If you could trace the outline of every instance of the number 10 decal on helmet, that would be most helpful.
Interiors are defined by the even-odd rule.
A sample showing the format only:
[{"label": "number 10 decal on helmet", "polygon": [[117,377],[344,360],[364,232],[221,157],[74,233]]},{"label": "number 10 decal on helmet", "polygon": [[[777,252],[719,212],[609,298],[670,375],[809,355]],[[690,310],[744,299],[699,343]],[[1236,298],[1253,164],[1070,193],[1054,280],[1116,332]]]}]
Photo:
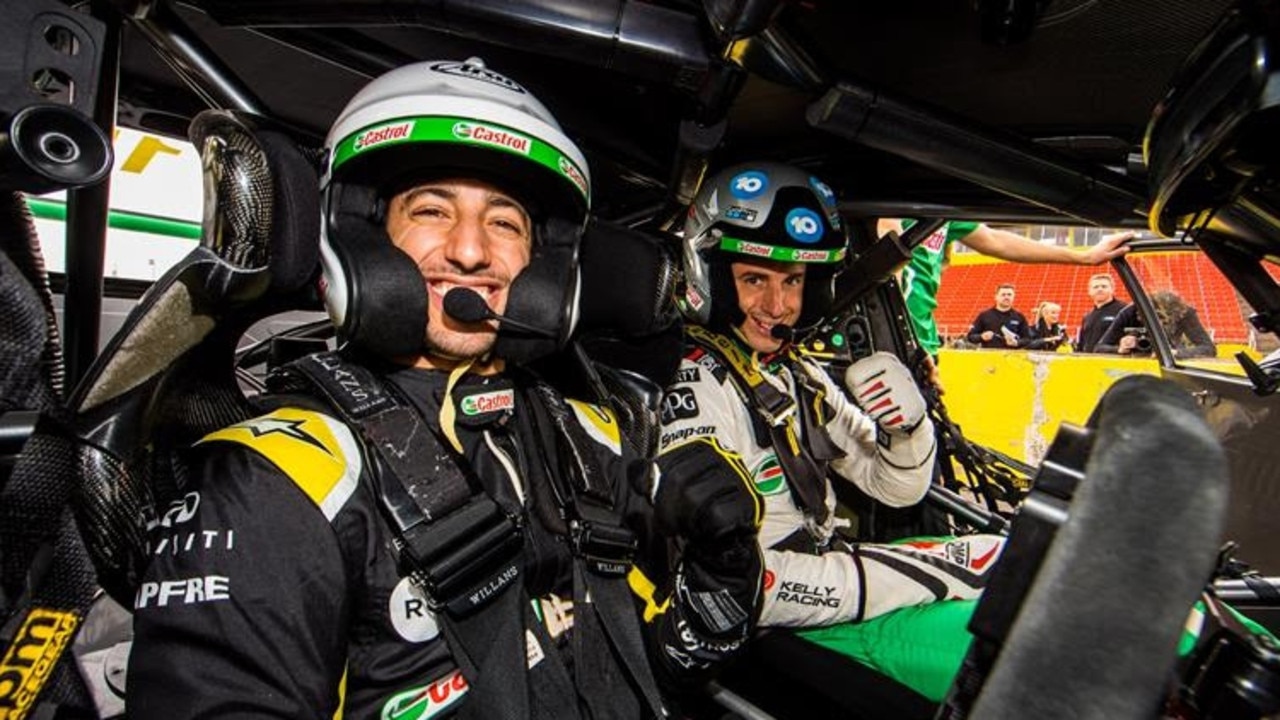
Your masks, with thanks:
[{"label": "number 10 decal on helmet", "polygon": [[676,300],[688,320],[723,332],[743,320],[729,266],[737,257],[806,264],[804,299],[798,325],[802,329],[817,323],[832,305],[835,275],[842,269],[847,252],[847,238],[839,216],[835,193],[824,183],[797,167],[778,163],[762,162],[731,166],[705,181],[694,199],[685,224],[682,247],[684,287]]}]

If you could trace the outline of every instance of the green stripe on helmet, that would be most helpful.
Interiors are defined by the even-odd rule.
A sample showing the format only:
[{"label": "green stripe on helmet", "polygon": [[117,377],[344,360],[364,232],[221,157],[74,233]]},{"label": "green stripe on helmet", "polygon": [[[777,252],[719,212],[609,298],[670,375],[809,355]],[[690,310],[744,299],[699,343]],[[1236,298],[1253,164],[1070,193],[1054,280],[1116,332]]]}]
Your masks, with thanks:
[{"label": "green stripe on helmet", "polygon": [[746,241],[723,235],[718,249],[729,252],[782,262],[819,263],[833,263],[841,261],[846,256],[846,248],[839,248],[827,250],[793,248]]},{"label": "green stripe on helmet", "polygon": [[441,142],[491,148],[525,156],[569,180],[585,198],[590,198],[585,173],[570,157],[553,146],[535,137],[498,124],[459,117],[420,116],[402,118],[365,127],[348,135],[337,144],[332,165],[334,170],[368,150],[389,145],[412,142]]}]

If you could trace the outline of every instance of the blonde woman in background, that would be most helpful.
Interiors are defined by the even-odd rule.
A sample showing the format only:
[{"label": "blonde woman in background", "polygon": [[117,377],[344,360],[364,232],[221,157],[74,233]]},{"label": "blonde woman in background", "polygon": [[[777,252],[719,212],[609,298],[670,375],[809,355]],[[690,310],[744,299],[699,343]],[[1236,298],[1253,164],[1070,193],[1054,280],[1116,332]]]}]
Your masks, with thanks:
[{"label": "blonde woman in background", "polygon": [[1033,312],[1031,329],[1031,340],[1026,347],[1033,350],[1057,351],[1061,346],[1070,349],[1070,344],[1065,328],[1059,321],[1061,308],[1059,304],[1047,301],[1041,301]]}]

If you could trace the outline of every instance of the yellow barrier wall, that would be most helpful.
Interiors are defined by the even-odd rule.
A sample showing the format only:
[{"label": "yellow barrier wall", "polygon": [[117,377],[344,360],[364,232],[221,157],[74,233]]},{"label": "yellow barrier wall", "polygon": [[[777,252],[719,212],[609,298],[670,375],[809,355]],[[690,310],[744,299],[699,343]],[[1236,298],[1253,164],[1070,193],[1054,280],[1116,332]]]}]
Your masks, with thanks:
[{"label": "yellow barrier wall", "polygon": [[943,400],[953,421],[959,425],[967,438],[1017,458],[1038,465],[1062,421],[1083,425],[1106,389],[1119,378],[1132,374],[1160,374],[1158,361],[1148,358],[1123,358],[1115,356],[1004,350],[958,350],[940,349],[939,370],[945,392]]},{"label": "yellow barrier wall", "polygon": [[[952,419],[960,425],[967,438],[1033,464],[1039,463],[1062,421],[1083,425],[1110,384],[1129,374],[1160,375],[1158,362],[1152,358],[1129,358],[1116,355],[1061,353],[1008,350],[962,350],[942,348],[939,357],[939,370],[945,393],[943,400]],[[1186,366],[1243,376],[1242,368],[1228,353],[1244,348],[1219,346],[1219,357],[1186,360]]]}]

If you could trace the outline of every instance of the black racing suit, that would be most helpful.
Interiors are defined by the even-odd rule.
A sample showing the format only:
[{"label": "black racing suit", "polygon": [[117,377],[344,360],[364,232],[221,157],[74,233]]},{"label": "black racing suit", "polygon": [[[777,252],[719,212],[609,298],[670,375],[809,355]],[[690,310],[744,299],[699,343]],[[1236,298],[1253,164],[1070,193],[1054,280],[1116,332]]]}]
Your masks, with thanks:
[{"label": "black racing suit", "polygon": [[[1024,348],[1030,340],[1030,330],[1027,320],[1019,311],[1011,309],[1003,311],[993,307],[981,312],[975,319],[967,334],[967,341],[985,348],[998,349]],[[982,340],[981,335],[989,330],[994,334],[989,340]],[[1013,346],[1006,342],[1006,336],[1014,340]]]},{"label": "black racing suit", "polygon": [[1097,306],[1083,318],[1075,347],[1078,352],[1095,352],[1095,347],[1111,326],[1121,310],[1126,307],[1126,303],[1114,298],[1101,306]]},{"label": "black racing suit", "polygon": [[[347,717],[424,718],[451,715],[466,704],[468,688],[421,590],[398,570],[391,532],[369,481],[370,456],[349,427],[322,412],[288,406],[213,434],[195,446],[184,498],[162,512],[151,538],[153,560],[135,601],[135,639],[128,675],[129,715],[135,718],[258,716],[331,718],[340,707]],[[558,507],[548,491],[527,482],[531,462],[556,467],[557,460],[514,431],[529,415],[516,377],[514,396],[494,389],[501,411],[458,416],[458,433],[466,458],[487,493],[504,508],[524,518],[523,585],[522,620],[532,717],[578,717],[593,691],[601,698],[638,696],[621,671],[609,688],[577,688],[576,698],[543,690],[575,676],[572,634],[603,631],[596,618],[574,630],[574,559],[568,549]],[[636,571],[628,578],[635,596],[650,596],[639,613],[661,680],[698,674],[735,649],[754,619],[755,585],[685,588],[663,607],[661,590],[671,584],[665,541],[653,532],[648,494],[656,476],[651,463],[634,457],[610,416],[592,405],[569,403],[617,491],[615,508],[641,541]],[[682,602],[710,591],[730,610],[741,603],[737,627],[711,638]],[[387,378],[423,414],[420,398],[427,392],[443,397],[443,373],[402,368]],[[632,716],[649,715],[637,697],[615,704]],[[474,394],[476,384],[500,383],[501,378],[464,377],[464,386]],[[741,567],[720,575],[759,576],[759,568]]]}]

